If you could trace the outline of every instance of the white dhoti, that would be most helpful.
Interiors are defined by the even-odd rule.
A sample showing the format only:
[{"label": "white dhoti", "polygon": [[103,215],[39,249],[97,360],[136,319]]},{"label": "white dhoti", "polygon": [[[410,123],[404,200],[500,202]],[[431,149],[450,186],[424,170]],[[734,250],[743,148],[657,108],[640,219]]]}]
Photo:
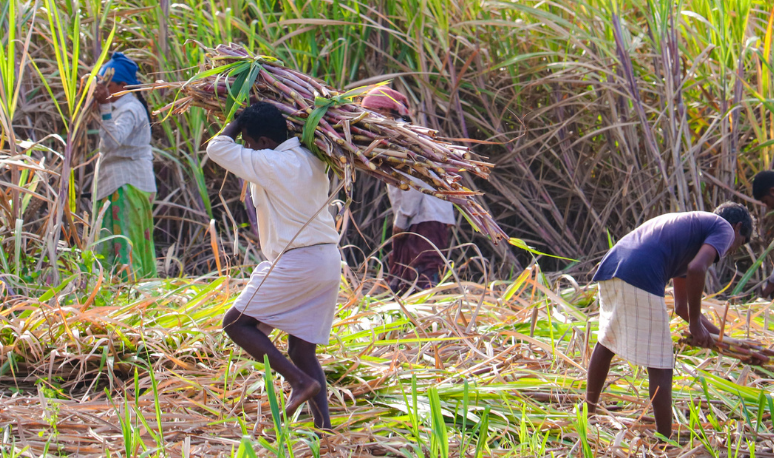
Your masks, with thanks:
[{"label": "white dhoti", "polygon": [[598,342],[614,353],[637,365],[659,369],[673,369],[673,345],[669,325],[670,321],[664,298],[635,287],[618,278],[599,282],[600,316]]},{"label": "white dhoti", "polygon": [[341,257],[337,247],[333,243],[299,248],[288,251],[281,256],[273,270],[269,273],[272,263],[267,261],[260,264],[254,270],[246,287],[234,302],[234,308],[259,321],[259,329],[267,335],[275,328],[308,342],[316,344],[328,344],[335,312],[341,276]]}]

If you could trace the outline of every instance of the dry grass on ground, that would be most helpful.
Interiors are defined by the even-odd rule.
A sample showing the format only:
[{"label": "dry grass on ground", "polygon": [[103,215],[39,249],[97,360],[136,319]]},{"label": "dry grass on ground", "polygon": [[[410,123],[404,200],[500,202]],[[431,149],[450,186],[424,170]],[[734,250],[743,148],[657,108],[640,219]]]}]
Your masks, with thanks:
[{"label": "dry grass on ground", "polygon": [[[669,446],[653,439],[645,370],[616,361],[603,397],[606,411],[587,425],[581,413],[586,361],[594,342],[597,317],[594,287],[559,289],[533,268],[515,280],[484,285],[447,283],[428,292],[395,298],[378,281],[347,270],[340,295],[340,308],[330,344],[318,350],[328,377],[335,434],[322,447],[334,456],[628,456],[644,453],[671,456],[772,456],[772,372],[705,351],[678,347],[674,398],[678,438]],[[214,276],[209,278],[147,281],[135,285],[102,283],[84,291],[85,278],[73,277],[58,291],[35,298],[9,298],[0,316],[2,345],[0,405],[4,456],[78,455],[87,456],[248,456],[250,443],[258,456],[317,456],[320,443],[312,438],[309,414],[305,409],[286,426],[275,428],[262,364],[245,357],[219,330],[220,319],[242,282]],[[771,344],[774,334],[767,330],[769,302],[731,306],[726,330],[736,337],[751,337]],[[704,307],[722,312],[725,304],[709,298]],[[672,322],[675,335],[684,325],[678,318]],[[276,377],[272,386],[278,392],[286,387]],[[274,335],[279,345],[285,345],[283,336]]]}]

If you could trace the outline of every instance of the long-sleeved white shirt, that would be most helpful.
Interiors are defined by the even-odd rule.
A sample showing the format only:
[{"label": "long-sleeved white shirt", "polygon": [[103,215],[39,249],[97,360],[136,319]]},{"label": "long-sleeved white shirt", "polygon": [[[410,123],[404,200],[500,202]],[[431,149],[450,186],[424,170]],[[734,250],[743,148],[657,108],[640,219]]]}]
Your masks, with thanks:
[{"label": "long-sleeved white shirt", "polygon": [[[388,185],[388,197],[392,205],[394,216],[394,225],[404,230],[415,224],[432,221],[448,224],[456,224],[453,203],[423,193],[412,188],[406,191]],[[415,178],[408,176],[406,177],[425,188],[429,188],[428,185]]]},{"label": "long-sleeved white shirt", "polygon": [[241,146],[228,136],[218,136],[211,140],[207,148],[208,156],[227,170],[250,183],[252,198],[256,211],[261,248],[265,256],[272,262],[286,247],[290,249],[327,243],[338,244],[338,237],[333,218],[326,205],[329,191],[329,181],[325,171],[325,165],[309,151],[294,137],[282,143],[275,150],[254,150]]},{"label": "long-sleeved white shirt", "polygon": [[156,193],[156,187],[151,146],[151,129],[145,109],[139,100],[132,94],[127,94],[110,103],[100,105],[102,121],[99,131],[100,138],[99,149],[103,156],[97,178],[97,201],[105,198],[122,186],[129,184],[142,191]]}]

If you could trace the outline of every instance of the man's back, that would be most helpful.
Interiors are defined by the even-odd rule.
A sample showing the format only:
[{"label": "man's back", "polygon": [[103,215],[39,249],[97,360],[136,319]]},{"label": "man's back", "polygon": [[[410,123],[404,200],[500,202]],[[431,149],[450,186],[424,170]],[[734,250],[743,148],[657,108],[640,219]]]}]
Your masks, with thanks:
[{"label": "man's back", "polygon": [[269,260],[275,259],[283,250],[327,243],[338,244],[338,237],[332,216],[327,208],[329,184],[323,163],[302,146],[297,138],[292,138],[282,143],[273,150],[254,150],[237,145],[230,137],[220,136],[212,139],[207,149],[209,157],[228,170],[251,183],[251,192],[257,215],[259,235],[262,250]]},{"label": "man's back", "polygon": [[708,244],[714,247],[718,254],[718,258],[724,255],[734,240],[734,231],[731,225],[718,215],[707,212],[686,212],[665,214],[649,220],[621,239],[606,255],[592,281],[601,281],[618,278],[638,288],[659,296],[663,296],[665,288],[670,279],[685,275],[688,264],[696,255],[703,244]]}]

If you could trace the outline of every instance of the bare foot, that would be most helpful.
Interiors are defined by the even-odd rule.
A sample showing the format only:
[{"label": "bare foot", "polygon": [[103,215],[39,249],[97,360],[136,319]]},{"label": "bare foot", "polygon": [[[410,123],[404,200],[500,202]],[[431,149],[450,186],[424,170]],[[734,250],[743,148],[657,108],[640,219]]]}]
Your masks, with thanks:
[{"label": "bare foot", "polygon": [[288,418],[292,416],[299,407],[314,396],[320,391],[321,387],[317,381],[310,379],[309,381],[304,383],[297,387],[293,387],[290,397],[286,405],[285,413]]}]

